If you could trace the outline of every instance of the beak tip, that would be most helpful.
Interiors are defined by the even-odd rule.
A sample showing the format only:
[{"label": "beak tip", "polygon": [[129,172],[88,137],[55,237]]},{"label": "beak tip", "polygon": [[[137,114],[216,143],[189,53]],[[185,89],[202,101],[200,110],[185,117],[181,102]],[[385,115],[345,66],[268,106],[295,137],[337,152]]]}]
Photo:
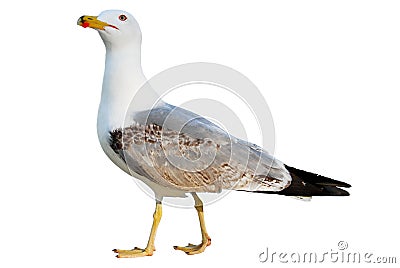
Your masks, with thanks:
[{"label": "beak tip", "polygon": [[84,16],[81,16],[77,21],[77,25],[82,26],[82,25],[84,21],[83,17],[84,19]]},{"label": "beak tip", "polygon": [[85,18],[85,16],[82,16],[78,19],[77,24],[77,25],[82,26],[84,28],[86,28],[90,26],[90,24]]},{"label": "beak tip", "polygon": [[82,16],[78,19],[77,24],[78,25],[84,28],[88,28],[88,27],[93,29],[102,30],[107,26],[113,27],[105,22],[104,22],[97,19],[97,16]]}]

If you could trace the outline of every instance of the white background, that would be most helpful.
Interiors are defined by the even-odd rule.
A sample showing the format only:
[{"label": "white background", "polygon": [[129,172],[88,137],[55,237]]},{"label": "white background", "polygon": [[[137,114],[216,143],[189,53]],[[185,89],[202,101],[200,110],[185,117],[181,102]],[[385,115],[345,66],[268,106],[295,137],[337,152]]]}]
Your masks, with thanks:
[{"label": "white background", "polygon": [[[0,105],[1,122],[0,241],[0,267],[166,267],[175,266],[202,267],[206,265],[247,266],[267,266],[258,262],[258,254],[267,247],[273,251],[295,252],[336,250],[338,240],[347,241],[352,252],[371,252],[378,256],[398,256],[399,222],[398,215],[399,193],[399,138],[400,4],[396,1],[162,1],[14,1],[1,4],[1,74]],[[201,241],[195,210],[165,207],[156,240],[157,250],[153,257],[122,260],[115,258],[112,249],[145,246],[151,225],[154,202],[145,195],[129,177],[113,165],[101,151],[96,134],[96,120],[104,63],[104,46],[95,31],[78,27],[75,22],[82,14],[97,15],[100,11],[112,8],[124,9],[134,14],[141,26],[143,34],[143,68],[148,78],[173,65],[197,61],[215,62],[229,66],[248,76],[262,91],[274,116],[276,131],[276,157],[291,165],[351,183],[351,196],[342,198],[316,197],[310,202],[301,202],[288,197],[234,192],[219,202],[205,208],[207,227],[213,243],[202,255],[190,256],[173,250],[172,246]]]}]

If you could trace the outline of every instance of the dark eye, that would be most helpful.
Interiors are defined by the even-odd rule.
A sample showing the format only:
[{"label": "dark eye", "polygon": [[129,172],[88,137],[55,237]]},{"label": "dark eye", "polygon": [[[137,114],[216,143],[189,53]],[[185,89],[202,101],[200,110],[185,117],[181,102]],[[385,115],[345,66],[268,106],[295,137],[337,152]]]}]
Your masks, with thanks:
[{"label": "dark eye", "polygon": [[127,20],[127,16],[125,15],[120,15],[119,18],[119,20],[124,21],[126,21]]}]

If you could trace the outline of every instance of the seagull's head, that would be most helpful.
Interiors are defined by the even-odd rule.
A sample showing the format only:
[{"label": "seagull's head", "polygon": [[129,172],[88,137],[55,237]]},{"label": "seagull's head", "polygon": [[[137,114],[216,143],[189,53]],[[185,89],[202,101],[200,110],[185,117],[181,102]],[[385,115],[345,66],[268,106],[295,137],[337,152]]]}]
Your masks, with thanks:
[{"label": "seagull's head", "polygon": [[102,12],[97,16],[81,16],[78,20],[77,24],[85,28],[89,27],[98,31],[106,46],[107,47],[123,46],[130,43],[135,42],[141,42],[141,33],[140,28],[137,22],[133,16],[129,13],[125,11],[119,10],[107,10]]}]

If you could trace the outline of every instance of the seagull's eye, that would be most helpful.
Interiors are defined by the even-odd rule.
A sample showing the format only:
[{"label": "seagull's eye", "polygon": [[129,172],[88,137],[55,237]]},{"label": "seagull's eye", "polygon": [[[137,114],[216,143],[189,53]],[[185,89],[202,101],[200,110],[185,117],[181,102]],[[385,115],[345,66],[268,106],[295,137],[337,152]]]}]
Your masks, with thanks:
[{"label": "seagull's eye", "polygon": [[127,20],[127,16],[125,15],[120,15],[119,18],[119,20],[124,21],[126,21]]}]

